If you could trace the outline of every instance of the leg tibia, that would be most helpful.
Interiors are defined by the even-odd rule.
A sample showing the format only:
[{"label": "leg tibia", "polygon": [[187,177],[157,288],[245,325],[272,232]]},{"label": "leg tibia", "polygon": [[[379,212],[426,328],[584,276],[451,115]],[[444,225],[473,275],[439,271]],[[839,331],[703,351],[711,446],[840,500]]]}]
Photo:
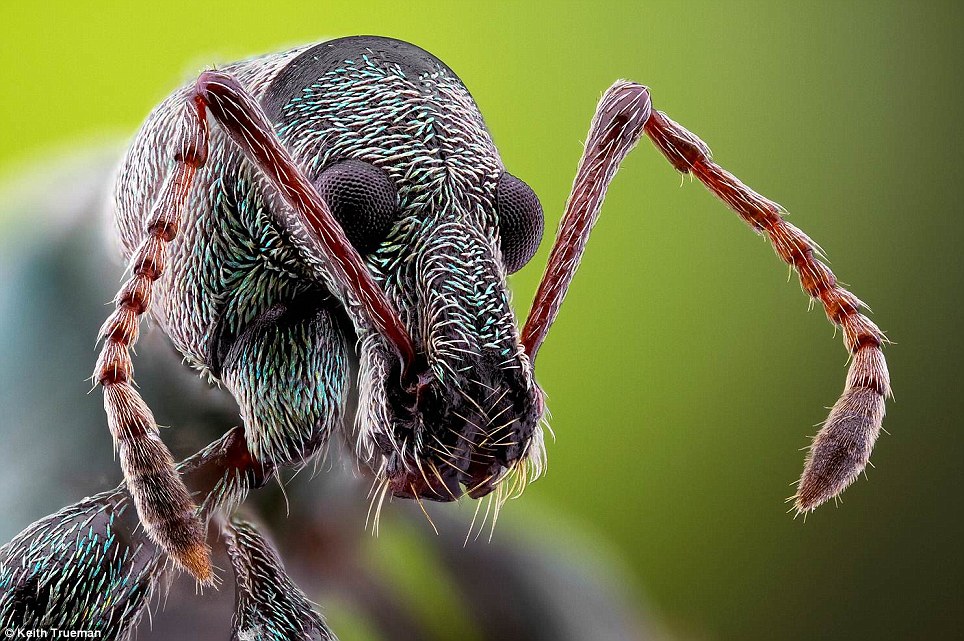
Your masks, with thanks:
[{"label": "leg tibia", "polygon": [[276,638],[333,641],[335,637],[306,596],[292,581],[286,572],[277,552],[250,522],[233,520],[223,526],[223,534],[231,564],[234,569],[237,589],[236,610],[233,620],[234,638],[263,638],[262,630],[269,629]]}]

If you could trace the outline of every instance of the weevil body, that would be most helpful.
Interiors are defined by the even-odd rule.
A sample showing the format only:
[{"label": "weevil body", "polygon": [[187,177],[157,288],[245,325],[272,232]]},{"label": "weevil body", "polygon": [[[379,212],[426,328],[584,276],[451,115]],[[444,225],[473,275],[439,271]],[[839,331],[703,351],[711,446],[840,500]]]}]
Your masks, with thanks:
[{"label": "weevil body", "polygon": [[797,509],[809,510],[843,490],[865,466],[881,423],[889,385],[880,332],[817,257],[811,240],[781,218],[782,209],[716,165],[703,142],[652,107],[646,87],[620,80],[607,91],[597,108],[566,212],[530,315],[521,333],[510,309],[506,275],[528,263],[542,238],[543,212],[533,191],[505,169],[473,99],[456,75],[435,57],[411,44],[383,38],[355,36],[229,65],[174,93],[149,116],[119,169],[113,201],[118,234],[133,271],[101,333],[105,344],[95,371],[129,488],[147,532],[177,561],[204,582],[211,577],[201,516],[177,475],[148,408],[134,389],[128,348],[136,341],[139,315],[149,311],[190,364],[228,388],[240,403],[245,437],[232,445],[215,504],[233,504],[281,467],[301,465],[315,455],[341,423],[349,394],[358,394],[353,434],[359,456],[371,465],[380,484],[375,500],[387,495],[444,501],[517,489],[517,480],[542,469],[542,393],[534,379],[532,361],[558,312],[618,164],[645,133],[679,172],[691,173],[773,243],[779,256],[798,270],[805,291],[822,303],[830,319],[841,326],[853,360],[845,391],[814,443],[797,495]]}]

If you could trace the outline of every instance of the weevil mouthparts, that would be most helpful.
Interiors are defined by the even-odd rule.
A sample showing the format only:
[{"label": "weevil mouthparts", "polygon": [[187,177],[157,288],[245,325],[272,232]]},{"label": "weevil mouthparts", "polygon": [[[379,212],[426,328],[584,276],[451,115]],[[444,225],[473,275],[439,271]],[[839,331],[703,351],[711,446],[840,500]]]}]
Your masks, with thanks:
[{"label": "weevil mouthparts", "polygon": [[450,502],[458,500],[463,494],[457,474],[451,470],[446,472],[440,472],[438,476],[431,475],[430,471],[424,476],[416,472],[403,472],[398,476],[391,478],[389,488],[393,496],[398,498],[426,500],[441,502]]},{"label": "weevil mouthparts", "polygon": [[415,472],[403,470],[389,480],[389,489],[393,497],[406,499],[427,500],[438,502],[452,502],[467,496],[473,499],[482,498],[495,490],[502,478],[506,475],[508,468],[497,463],[491,465],[471,463],[467,471],[462,471],[446,465],[441,469],[436,465],[423,475],[420,470]]},{"label": "weevil mouthparts", "polygon": [[433,376],[431,368],[420,374],[412,390],[395,390],[390,396],[391,413],[394,419],[391,432],[375,434],[375,444],[385,458],[384,476],[392,496],[443,502],[455,501],[465,496],[477,499],[491,493],[529,453],[529,446],[544,407],[540,390],[527,387],[511,377],[519,375],[514,369],[508,378],[493,375],[492,370],[480,365],[472,369],[472,376],[456,385]]}]

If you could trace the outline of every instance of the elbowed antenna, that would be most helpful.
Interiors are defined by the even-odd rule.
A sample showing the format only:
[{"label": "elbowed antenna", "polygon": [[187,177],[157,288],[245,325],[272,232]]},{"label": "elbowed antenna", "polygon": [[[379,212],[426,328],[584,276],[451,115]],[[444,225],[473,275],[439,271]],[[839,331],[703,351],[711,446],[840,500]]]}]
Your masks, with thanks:
[{"label": "elbowed antenna", "polygon": [[357,250],[352,246],[344,231],[317,190],[297,165],[276,135],[262,108],[237,80],[225,73],[207,70],[201,74],[196,83],[196,95],[207,105],[210,112],[229,136],[264,175],[294,211],[322,254],[337,285],[355,302],[345,301],[360,311],[370,328],[386,339],[399,353],[403,380],[412,380],[414,372],[415,352],[412,340],[402,321],[383,291],[375,281]]},{"label": "elbowed antenna", "polygon": [[620,79],[603,96],[597,108],[559,231],[520,340],[533,361],[557,314],[577,268],[608,187],[620,163],[644,133],[679,172],[692,174],[757,232],[768,237],[779,257],[796,270],[805,293],[821,303],[830,321],[843,329],[845,346],[853,357],[843,392],[811,446],[794,499],[797,512],[809,511],[842,492],[864,470],[880,431],[885,411],[884,401],[890,394],[890,380],[881,345],[887,340],[879,328],[860,311],[865,305],[854,295],[840,286],[830,269],[820,259],[819,248],[806,234],[783,219],[783,207],[755,192],[712,160],[710,149],[702,140],[660,112],[652,112],[648,88]]}]

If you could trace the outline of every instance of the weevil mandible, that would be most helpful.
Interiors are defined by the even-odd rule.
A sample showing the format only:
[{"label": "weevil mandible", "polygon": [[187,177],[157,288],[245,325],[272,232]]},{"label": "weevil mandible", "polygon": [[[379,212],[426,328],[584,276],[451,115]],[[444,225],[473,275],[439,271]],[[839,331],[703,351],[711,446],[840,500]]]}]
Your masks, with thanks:
[{"label": "weevil mandible", "polygon": [[108,422],[141,523],[154,541],[202,583],[213,579],[203,517],[176,471],[150,411],[134,387],[130,348],[136,343],[140,317],[149,311],[189,364],[230,390],[240,405],[245,430],[223,457],[216,504],[234,504],[285,466],[300,466],[320,452],[332,432],[341,427],[350,394],[358,395],[352,435],[358,456],[372,467],[378,482],[372,501],[380,504],[386,495],[441,501],[514,493],[542,469],[544,399],[532,373],[535,357],[560,308],[618,165],[644,134],[679,172],[691,174],[772,243],[778,255],[798,272],[803,288],[841,329],[852,360],[844,391],[813,443],[794,498],[797,511],[809,511],[847,488],[865,466],[882,423],[889,386],[881,331],[861,311],[863,303],[839,285],[812,240],[782,218],[783,210],[716,164],[703,141],[651,106],[648,88],[625,80],[611,85],[598,104],[548,265],[525,324],[520,331],[510,308],[506,276],[527,264],[541,241],[544,214],[532,189],[505,169],[472,97],[457,76],[437,58],[413,45],[381,37],[348,37],[241,62],[201,74],[196,82],[175,92],[152,112],[131,145],[117,175],[113,204],[117,231],[132,274],[117,296],[115,309],[99,332],[104,344],[93,377],[103,388]]}]

